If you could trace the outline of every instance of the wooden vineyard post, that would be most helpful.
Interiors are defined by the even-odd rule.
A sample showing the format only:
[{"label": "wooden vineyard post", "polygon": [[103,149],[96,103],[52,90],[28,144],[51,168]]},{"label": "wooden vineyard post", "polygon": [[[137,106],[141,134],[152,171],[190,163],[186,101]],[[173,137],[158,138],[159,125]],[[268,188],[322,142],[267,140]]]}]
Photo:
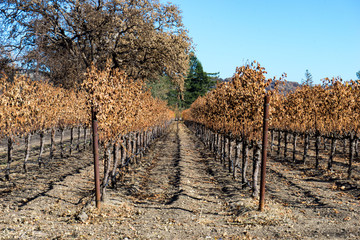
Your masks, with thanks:
[{"label": "wooden vineyard post", "polygon": [[269,110],[269,95],[266,95],[264,99],[264,109],[263,130],[263,137],[262,141],[263,141],[262,151],[261,172],[260,193],[259,207],[259,211],[263,211],[264,207],[265,197],[265,186],[266,180],[265,182],[266,170],[267,153],[268,137],[268,130]]},{"label": "wooden vineyard post", "polygon": [[100,187],[99,160],[98,141],[98,124],[96,115],[96,111],[92,108],[92,121],[93,141],[93,148],[94,166],[94,170],[95,190],[95,198],[96,208],[100,208]]}]

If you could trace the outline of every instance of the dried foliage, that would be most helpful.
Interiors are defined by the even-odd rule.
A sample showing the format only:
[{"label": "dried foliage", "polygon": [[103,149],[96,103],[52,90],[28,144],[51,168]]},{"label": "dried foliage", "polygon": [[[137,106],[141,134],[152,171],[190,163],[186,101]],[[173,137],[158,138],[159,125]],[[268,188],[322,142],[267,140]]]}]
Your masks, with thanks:
[{"label": "dried foliage", "polygon": [[140,81],[136,82],[128,77],[122,72],[116,70],[112,71],[110,67],[103,71],[99,70],[93,66],[87,73],[85,81],[83,83],[82,88],[87,92],[86,97],[88,106],[95,108],[99,122],[100,134],[99,139],[104,142],[118,140],[121,136],[131,132],[145,130],[153,126],[161,125],[165,122],[174,118],[174,112],[168,109],[166,102],[153,98],[151,94],[150,90],[146,90],[146,85]]},{"label": "dried foliage", "polygon": [[[271,95],[270,122],[271,128],[281,130],[299,133],[307,133],[311,134],[316,133],[330,137],[343,137],[352,134],[359,136],[360,123],[358,122],[360,109],[360,86],[358,82],[354,81],[345,82],[339,78],[335,78],[329,79],[327,78],[323,80],[323,84],[314,86],[303,85],[294,91],[285,95],[279,92],[276,87],[274,91],[269,92]],[[263,113],[263,98],[265,94],[265,90],[271,82],[279,83],[273,79],[265,80],[264,73],[266,73],[264,69],[254,62],[251,66],[245,66],[238,68],[232,80],[228,83],[224,83],[218,84],[217,88],[206,95],[197,99],[191,107],[191,108],[183,112],[184,119],[195,121],[219,132],[256,139],[260,139],[260,135]]]},{"label": "dried foliage", "polygon": [[249,140],[259,140],[261,136],[262,121],[263,115],[263,100],[266,93],[266,89],[274,79],[266,79],[264,75],[266,73],[265,69],[255,62],[248,65],[237,68],[234,76],[230,82],[221,83],[217,85],[216,89],[210,92],[203,97],[198,98],[191,106],[191,108],[183,112],[183,116],[185,120],[191,120],[203,124],[209,128],[219,132],[232,134],[234,136],[247,138]]},{"label": "dried foliage", "polygon": [[83,85],[84,90],[80,91],[68,90],[58,87],[46,82],[32,81],[25,77],[15,77],[13,82],[7,81],[6,77],[2,78],[0,82],[0,91],[3,93],[0,97],[0,133],[2,137],[11,137],[25,135],[39,131],[43,131],[52,128],[61,128],[90,125],[90,109],[92,105],[97,109],[100,129],[100,140],[104,142],[109,141],[116,140],[119,135],[139,130],[145,130],[151,126],[160,125],[164,122],[173,118],[175,114],[168,109],[165,102],[153,98],[150,92],[146,90],[144,83],[131,80],[126,78],[123,72],[113,71],[109,68],[105,71],[100,71],[93,67],[89,71]]},{"label": "dried foliage", "polygon": [[183,88],[183,78],[188,68],[188,55],[191,42],[183,25],[179,9],[173,4],[162,4],[157,0],[101,0],[97,1],[59,0],[52,1],[28,0],[6,0],[0,2],[0,21],[2,25],[3,45],[5,50],[16,54],[26,61],[28,67],[40,70],[49,74],[50,79],[67,87],[74,85],[74,81],[81,82],[83,78],[83,73],[93,64],[100,68],[105,69],[108,58],[112,60],[114,68],[123,69],[132,79],[150,79],[155,78],[164,73],[170,76]]},{"label": "dried foliage", "polygon": [[0,97],[0,132],[1,136],[11,137],[25,135],[40,130],[45,130],[54,127],[76,126],[87,123],[89,119],[87,115],[88,109],[86,108],[84,94],[80,92],[76,93],[72,91],[56,87],[49,83],[33,81],[24,76],[15,77],[13,81],[9,82],[6,77],[1,78],[0,83],[0,90],[2,94]]},{"label": "dried foliage", "polygon": [[339,78],[335,78],[329,79],[327,78],[323,80],[323,84],[312,87],[303,85],[294,92],[285,96],[281,95],[275,96],[271,104],[273,111],[273,116],[272,127],[280,130],[284,130],[301,133],[318,133],[327,136],[339,137],[353,133],[359,135],[359,113],[360,87],[358,83],[354,81],[345,82]]}]

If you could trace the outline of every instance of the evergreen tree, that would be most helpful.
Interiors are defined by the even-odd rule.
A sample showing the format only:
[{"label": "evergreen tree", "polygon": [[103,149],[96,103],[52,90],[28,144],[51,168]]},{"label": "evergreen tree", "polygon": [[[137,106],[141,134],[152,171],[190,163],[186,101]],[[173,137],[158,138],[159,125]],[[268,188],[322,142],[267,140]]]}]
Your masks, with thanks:
[{"label": "evergreen tree", "polygon": [[307,85],[311,87],[313,86],[313,81],[311,73],[308,71],[308,68],[305,73],[305,79],[302,79],[302,83],[303,85]]},{"label": "evergreen tree", "polygon": [[181,92],[178,85],[174,84],[170,77],[166,75],[160,77],[157,81],[153,81],[148,83],[148,87],[150,87],[153,96],[161,99],[167,101],[169,106],[173,109],[182,109],[189,108],[192,103],[200,96],[204,95],[215,86],[217,78],[218,80],[218,73],[208,73],[204,72],[201,62],[200,62],[193,53],[190,56],[190,58],[188,74],[185,80],[185,88],[184,92]]},{"label": "evergreen tree", "polygon": [[201,63],[193,53],[190,58],[190,66],[188,75],[185,81],[185,89],[183,107],[187,108],[200,96],[204,95],[216,84],[214,79],[219,74],[209,74],[204,71]]},{"label": "evergreen tree", "polygon": [[152,96],[168,102],[168,106],[169,106],[174,109],[178,106],[180,106],[181,99],[180,95],[179,86],[174,83],[169,76],[165,75],[160,77],[155,81],[151,81],[147,83],[147,86],[152,89],[151,90]]}]

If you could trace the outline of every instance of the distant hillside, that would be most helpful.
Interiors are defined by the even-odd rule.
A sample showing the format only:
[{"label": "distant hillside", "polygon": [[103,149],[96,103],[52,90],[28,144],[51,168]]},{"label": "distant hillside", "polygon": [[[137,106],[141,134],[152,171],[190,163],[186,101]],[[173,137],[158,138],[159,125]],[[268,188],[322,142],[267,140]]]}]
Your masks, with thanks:
[{"label": "distant hillside", "polygon": [[[280,92],[281,92],[285,94],[286,94],[290,92],[294,92],[296,89],[297,88],[301,86],[298,82],[286,81],[284,85],[280,84],[279,87]],[[269,89],[274,89],[275,84],[273,81],[270,85]]]},{"label": "distant hillside", "polygon": [[[284,85],[280,84],[279,89],[279,90],[285,94],[290,93],[288,92],[293,92],[297,89],[296,88],[300,87],[300,84],[297,82],[288,81],[284,83],[286,84]],[[224,82],[230,82],[232,78],[228,78],[222,79],[220,78],[216,80],[218,80]],[[275,84],[276,83],[272,82],[269,88],[267,88],[271,90],[274,89]]]}]

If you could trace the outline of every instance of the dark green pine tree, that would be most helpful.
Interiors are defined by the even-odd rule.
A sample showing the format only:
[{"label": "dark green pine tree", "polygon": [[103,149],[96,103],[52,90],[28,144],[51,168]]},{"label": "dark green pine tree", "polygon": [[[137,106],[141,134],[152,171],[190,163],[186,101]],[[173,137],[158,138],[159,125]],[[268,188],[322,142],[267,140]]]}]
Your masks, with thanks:
[{"label": "dark green pine tree", "polygon": [[190,58],[190,66],[188,75],[185,81],[184,103],[182,107],[187,108],[200,96],[205,95],[217,82],[213,79],[219,74],[211,74],[204,72],[201,62],[197,58],[193,53]]}]

